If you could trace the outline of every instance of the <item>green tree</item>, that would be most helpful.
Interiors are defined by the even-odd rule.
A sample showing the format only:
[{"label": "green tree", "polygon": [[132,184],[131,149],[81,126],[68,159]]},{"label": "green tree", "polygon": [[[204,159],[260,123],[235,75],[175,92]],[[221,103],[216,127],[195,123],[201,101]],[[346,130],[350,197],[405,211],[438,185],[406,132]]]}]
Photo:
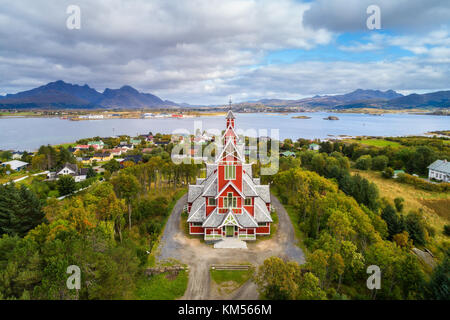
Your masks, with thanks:
[{"label": "green tree", "polygon": [[450,300],[450,256],[448,251],[445,257],[442,262],[436,267],[434,269],[430,280],[427,284],[425,288],[425,296],[427,299],[440,300]]},{"label": "green tree", "polygon": [[371,169],[372,163],[372,159],[370,155],[362,155],[364,156],[359,157],[356,162],[355,165],[356,168],[362,170],[367,170]]},{"label": "green tree", "polygon": [[136,177],[130,174],[125,173],[121,172],[114,176],[110,181],[114,187],[115,192],[118,197],[126,200],[128,208],[128,218],[129,228],[131,231],[131,203],[133,198],[138,194],[140,189],[140,185]]},{"label": "green tree", "polygon": [[400,197],[396,197],[394,200],[394,202],[397,212],[402,212],[404,207],[404,198]]},{"label": "green tree", "polygon": [[44,221],[44,214],[41,209],[40,201],[34,193],[23,185],[16,187],[13,183],[6,185],[0,185],[0,235],[5,234],[12,235],[25,236],[27,232]]},{"label": "green tree", "polygon": [[260,266],[256,275],[255,276],[255,282],[258,287],[258,291],[266,298],[272,300],[290,300],[295,299],[298,295],[298,285],[300,277],[300,266],[295,262],[285,262],[281,259],[277,257],[270,257],[264,261],[264,263]]},{"label": "green tree", "polygon": [[71,175],[64,175],[60,177],[59,178],[57,184],[58,191],[61,196],[66,195],[73,193],[76,189],[76,183],[74,179]]},{"label": "green tree", "polygon": [[97,174],[93,168],[91,167],[89,167],[87,171],[86,179],[87,177],[87,179],[95,177]]},{"label": "green tree", "polygon": [[301,276],[298,286],[298,292],[297,299],[302,300],[326,300],[326,294],[320,287],[319,280],[312,272],[308,272]]},{"label": "green tree", "polygon": [[389,162],[389,158],[387,156],[381,155],[379,156],[377,156],[372,159],[372,169],[374,170],[383,171],[387,166]]},{"label": "green tree", "polygon": [[383,177],[388,179],[393,177],[394,175],[394,171],[391,167],[387,167],[382,173],[382,175]]},{"label": "green tree", "polygon": [[112,173],[118,171],[120,168],[120,164],[115,159],[111,159],[111,160],[107,162],[107,163],[103,165],[103,169],[104,168],[110,172]]},{"label": "green tree", "polygon": [[420,245],[424,245],[426,241],[425,238],[425,223],[421,214],[417,212],[411,211],[406,217],[405,225],[408,232],[411,238],[412,240],[413,238],[414,243]]},{"label": "green tree", "polygon": [[381,216],[384,221],[386,222],[388,230],[389,238],[390,240],[395,235],[402,232],[405,228],[402,218],[398,216],[398,215],[394,208],[391,204],[387,204],[382,210]]}]

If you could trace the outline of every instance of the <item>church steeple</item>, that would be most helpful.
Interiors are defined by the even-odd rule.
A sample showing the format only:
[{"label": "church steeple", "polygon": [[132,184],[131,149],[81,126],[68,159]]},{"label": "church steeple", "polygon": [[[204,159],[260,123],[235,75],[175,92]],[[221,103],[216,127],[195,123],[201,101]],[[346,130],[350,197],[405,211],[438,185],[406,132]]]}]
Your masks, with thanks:
[{"label": "church steeple", "polygon": [[226,127],[228,128],[230,126],[234,128],[234,121],[235,117],[232,111],[232,101],[230,96],[229,105],[229,109],[226,118]]}]

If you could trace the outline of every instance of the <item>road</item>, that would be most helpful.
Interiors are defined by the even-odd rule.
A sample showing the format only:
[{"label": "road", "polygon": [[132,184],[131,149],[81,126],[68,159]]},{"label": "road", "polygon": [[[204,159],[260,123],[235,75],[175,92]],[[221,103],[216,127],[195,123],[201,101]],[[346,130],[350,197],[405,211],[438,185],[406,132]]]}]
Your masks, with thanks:
[{"label": "road", "polygon": [[189,265],[189,280],[187,290],[181,299],[192,300],[225,299],[246,300],[255,300],[259,298],[256,289],[256,285],[252,282],[248,282],[228,296],[219,296],[211,287],[209,272],[210,264],[220,264],[249,262],[256,266],[262,264],[265,259],[272,256],[278,256],[284,259],[294,260],[301,264],[305,262],[304,252],[296,245],[295,232],[287,212],[276,197],[272,195],[272,204],[278,215],[278,229],[275,235],[270,239],[259,241],[255,243],[247,242],[249,249],[215,249],[210,245],[203,243],[198,239],[192,239],[186,236],[181,228],[181,213],[188,196],[184,195],[175,205],[165,227],[159,248],[158,260],[164,260],[172,258]]}]

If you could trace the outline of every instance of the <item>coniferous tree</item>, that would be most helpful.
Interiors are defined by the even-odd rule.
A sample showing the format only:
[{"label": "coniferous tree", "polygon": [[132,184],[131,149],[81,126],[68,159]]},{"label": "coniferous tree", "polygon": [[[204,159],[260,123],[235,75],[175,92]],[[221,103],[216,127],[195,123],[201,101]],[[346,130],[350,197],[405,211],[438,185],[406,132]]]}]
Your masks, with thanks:
[{"label": "coniferous tree", "polygon": [[12,235],[25,236],[28,231],[43,222],[44,214],[41,210],[41,205],[37,196],[30,190],[23,185],[18,188],[13,184],[9,184],[4,186],[0,185],[0,235],[5,234]]}]

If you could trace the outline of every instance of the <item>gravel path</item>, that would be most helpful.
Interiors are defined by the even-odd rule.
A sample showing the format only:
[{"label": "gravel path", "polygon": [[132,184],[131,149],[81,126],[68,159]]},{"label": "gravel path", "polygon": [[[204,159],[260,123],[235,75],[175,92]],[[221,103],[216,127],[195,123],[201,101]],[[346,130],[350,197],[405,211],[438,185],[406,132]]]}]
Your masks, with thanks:
[{"label": "gravel path", "polygon": [[226,298],[239,300],[243,299],[254,300],[259,299],[255,284],[249,281],[240,288],[226,297],[220,296],[211,289],[209,270],[210,264],[241,263],[249,262],[256,266],[262,264],[265,259],[271,256],[278,256],[284,259],[294,260],[302,264],[306,261],[303,251],[295,245],[296,241],[294,230],[287,212],[275,196],[271,195],[272,203],[277,213],[279,222],[277,232],[271,239],[259,241],[257,243],[247,242],[249,249],[215,249],[210,245],[203,243],[198,239],[191,239],[184,235],[184,231],[180,227],[182,210],[187,200],[187,195],[184,195],[176,204],[166,224],[159,248],[158,260],[163,260],[173,258],[189,266],[189,281],[185,295],[180,299],[195,300],[220,299]]}]

